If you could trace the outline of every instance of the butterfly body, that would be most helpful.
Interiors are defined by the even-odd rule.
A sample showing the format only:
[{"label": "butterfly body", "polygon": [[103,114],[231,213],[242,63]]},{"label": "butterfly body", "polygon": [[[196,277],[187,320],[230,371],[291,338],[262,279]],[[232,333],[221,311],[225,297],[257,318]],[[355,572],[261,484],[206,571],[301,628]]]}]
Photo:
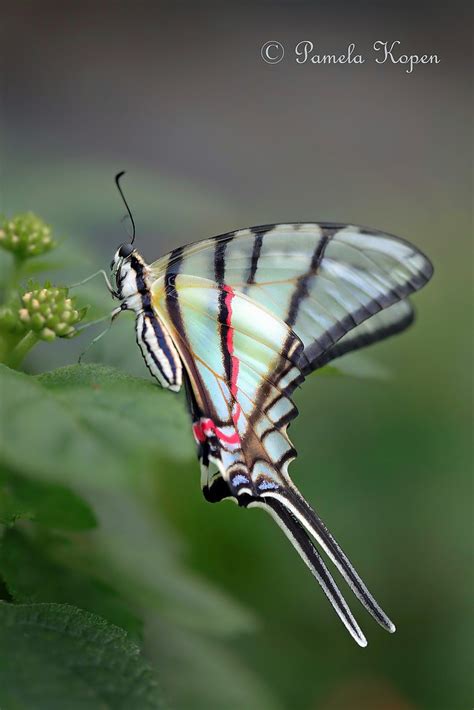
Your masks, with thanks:
[{"label": "butterfly body", "polygon": [[364,606],[386,630],[396,629],[376,602],[331,534],[291,481],[287,468],[296,455],[287,433],[288,426],[298,413],[291,396],[307,375],[334,358],[403,330],[414,319],[408,296],[428,282],[433,269],[427,258],[410,244],[385,233],[348,225],[321,223],[271,225],[238,231],[176,249],[149,266],[131,245],[122,245],[111,265],[116,282],[115,296],[122,300],[122,307],[136,312],[136,337],[148,368],[163,386],[177,392],[184,382],[201,469],[201,484],[205,498],[214,503],[229,497],[243,507],[264,507],[282,528],[312,572],[348,630],[361,646],[367,642],[313,542],[323,548]]},{"label": "butterfly body", "polygon": [[135,250],[126,257],[121,256],[119,248],[112,263],[112,273],[115,277],[116,287],[115,295],[121,301],[123,310],[133,310],[136,315],[136,338],[146,364],[151,373],[163,387],[178,392],[182,384],[182,363],[175,346],[166,327],[153,305],[151,288],[152,278],[149,268],[139,253]]}]

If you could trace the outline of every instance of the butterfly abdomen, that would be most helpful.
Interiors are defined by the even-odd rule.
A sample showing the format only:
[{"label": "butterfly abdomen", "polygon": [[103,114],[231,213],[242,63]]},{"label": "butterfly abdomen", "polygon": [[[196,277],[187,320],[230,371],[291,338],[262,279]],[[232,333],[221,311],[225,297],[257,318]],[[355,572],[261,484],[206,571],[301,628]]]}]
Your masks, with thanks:
[{"label": "butterfly abdomen", "polygon": [[158,316],[153,305],[151,291],[148,276],[148,268],[142,257],[135,250],[130,259],[121,261],[117,269],[117,294],[124,304],[125,309],[132,310],[136,313],[136,339],[146,364],[150,372],[164,388],[179,392],[182,382],[182,363],[176,348],[166,327]]},{"label": "butterfly abdomen", "polygon": [[160,383],[163,387],[176,391],[180,391],[182,380],[182,368],[181,361],[169,334],[159,321],[155,314],[150,310],[145,310],[137,314],[136,325],[136,338],[146,364],[150,372]]}]

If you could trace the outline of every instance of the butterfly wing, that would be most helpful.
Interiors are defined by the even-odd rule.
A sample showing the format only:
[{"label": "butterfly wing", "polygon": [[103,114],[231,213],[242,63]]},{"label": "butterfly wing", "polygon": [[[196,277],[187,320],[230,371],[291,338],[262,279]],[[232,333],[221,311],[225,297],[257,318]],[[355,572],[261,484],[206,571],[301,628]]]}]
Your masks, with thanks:
[{"label": "butterfly wing", "polygon": [[264,508],[277,521],[321,585],[336,611],[356,641],[364,647],[366,640],[314,544],[313,539],[325,550],[368,611],[388,630],[393,631],[394,626],[371,595],[347,558],[318,516],[303,498],[288,476],[288,464],[297,456],[287,435],[288,423],[298,414],[290,394],[304,378],[300,365],[305,346],[291,327],[266,308],[230,286],[206,279],[185,274],[169,273],[154,282],[153,303],[172,336],[186,369],[188,397],[193,419],[193,429],[201,460],[203,492],[208,500],[215,501],[230,497],[243,506]]},{"label": "butterfly wing", "polygon": [[430,279],[433,270],[428,258],[406,241],[382,232],[355,226],[329,223],[302,223],[259,226],[226,234],[177,249],[150,267],[158,276],[161,272],[194,274],[227,285],[268,309],[292,328],[304,345],[300,363],[301,370],[306,374],[343,354],[385,338],[406,328],[413,319],[413,311],[407,297],[420,288]]},{"label": "butterfly wing", "polygon": [[433,273],[429,260],[408,243],[384,233],[358,227],[325,223],[272,225],[234,232],[178,249],[149,267],[155,279],[152,302],[172,335],[185,366],[188,397],[193,418],[193,430],[199,449],[204,494],[211,502],[231,497],[243,506],[265,508],[281,526],[322,587],[343,622],[360,646],[367,642],[315,546],[314,541],[326,552],[370,614],[390,632],[395,629],[317,514],[303,498],[288,476],[288,465],[296,454],[287,436],[287,427],[298,412],[291,399],[292,392],[308,373],[339,356],[403,330],[414,318],[408,296],[423,286]]}]

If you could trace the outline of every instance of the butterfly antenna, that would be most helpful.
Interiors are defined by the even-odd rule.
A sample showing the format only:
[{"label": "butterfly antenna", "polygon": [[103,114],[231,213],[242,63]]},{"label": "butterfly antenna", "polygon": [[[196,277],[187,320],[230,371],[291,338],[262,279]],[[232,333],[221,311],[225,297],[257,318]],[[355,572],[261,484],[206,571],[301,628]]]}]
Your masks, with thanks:
[{"label": "butterfly antenna", "polygon": [[129,206],[125,197],[122,189],[120,183],[121,179],[125,173],[125,171],[120,171],[115,177],[115,183],[118,190],[126,208],[132,225],[131,245],[134,242],[136,234],[136,228],[134,220]]}]

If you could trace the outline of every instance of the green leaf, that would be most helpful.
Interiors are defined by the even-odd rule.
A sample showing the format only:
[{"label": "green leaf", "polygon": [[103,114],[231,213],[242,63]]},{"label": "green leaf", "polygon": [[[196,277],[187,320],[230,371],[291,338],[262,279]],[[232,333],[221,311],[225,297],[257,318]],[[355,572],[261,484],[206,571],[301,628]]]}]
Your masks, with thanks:
[{"label": "green leaf", "polygon": [[68,605],[48,604],[14,605],[0,602],[0,706],[6,710],[64,710],[129,710],[133,709],[152,710],[164,707],[152,670],[144,660],[138,647],[130,641],[124,631],[97,616]]},{"label": "green leaf", "polygon": [[0,473],[0,523],[9,524],[20,518],[29,518],[48,527],[65,530],[83,530],[94,528],[97,523],[94,513],[87,503],[70,489],[58,484],[32,480],[3,469]]},{"label": "green leaf", "polygon": [[0,386],[3,400],[1,429],[0,462],[24,474],[62,481],[92,484],[96,487],[120,486],[134,481],[141,470],[153,470],[166,455],[180,461],[191,459],[194,452],[188,417],[180,397],[162,390],[150,381],[128,376],[108,367],[89,365],[74,365],[34,378],[0,365]]},{"label": "green leaf", "polygon": [[124,600],[112,587],[81,569],[74,569],[74,555],[67,543],[56,538],[44,536],[37,540],[24,532],[16,529],[10,529],[5,532],[0,544],[0,564],[2,577],[12,598],[18,602],[47,602],[70,603],[97,614],[111,622],[123,627],[137,638],[141,637],[142,623],[128,606]]},{"label": "green leaf", "polygon": [[[101,525],[94,534],[94,542],[103,552],[103,560],[96,567],[107,564],[107,579],[127,597],[132,587],[134,598],[141,606],[156,609],[179,623],[221,635],[234,635],[255,628],[255,618],[229,597],[188,571],[176,558],[176,536],[158,520],[152,522],[149,509],[139,507],[129,484],[135,481],[139,491],[151,478],[166,481],[169,475],[183,477],[183,485],[197,483],[198,474],[188,416],[180,397],[163,391],[151,383],[121,374],[109,368],[94,366],[73,366],[34,378],[0,367],[0,383],[10,410],[2,429],[6,434],[0,450],[0,455],[19,470],[27,470],[31,476],[54,477],[72,481],[91,497]],[[29,453],[9,444],[22,438]],[[88,549],[89,565],[94,557],[94,550]]]}]

